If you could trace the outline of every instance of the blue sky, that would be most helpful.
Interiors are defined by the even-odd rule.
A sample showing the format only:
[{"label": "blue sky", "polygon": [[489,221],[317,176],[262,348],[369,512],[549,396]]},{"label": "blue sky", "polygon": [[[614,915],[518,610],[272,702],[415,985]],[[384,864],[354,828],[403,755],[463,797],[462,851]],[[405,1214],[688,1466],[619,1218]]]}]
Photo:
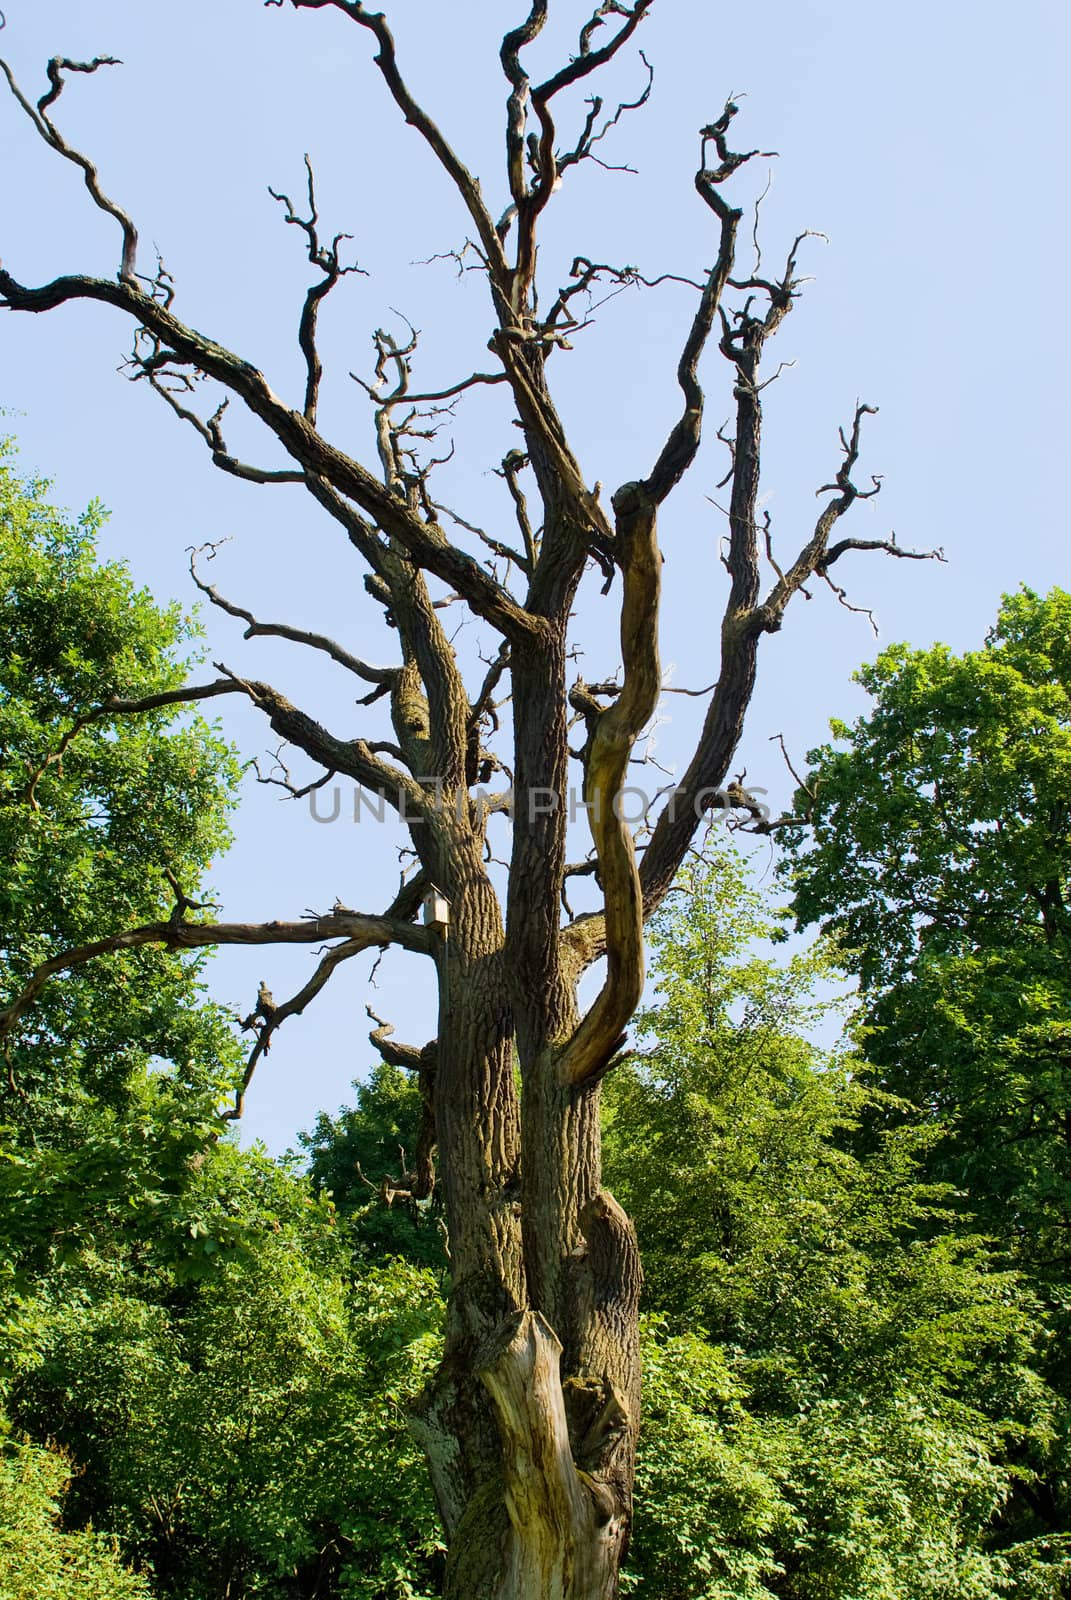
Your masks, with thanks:
[{"label": "blue sky", "polygon": [[[836,431],[859,397],[881,408],[867,430],[862,470],[884,474],[882,496],[856,512],[850,532],[947,552],[947,565],[848,557],[838,570],[856,604],[875,607],[884,642],[979,644],[1006,589],[1066,582],[1063,467],[1069,341],[1061,294],[1069,244],[1063,165],[1069,9],[1054,3],[864,6],[829,0],[728,7],[707,0],[658,0],[637,38],[657,73],[649,107],[622,123],[604,154],[637,174],[578,170],[548,215],[541,261],[544,289],[557,287],[574,255],[693,276],[711,262],[714,221],[693,192],[699,128],[739,94],[738,143],[780,152],[736,182],[743,203],[773,178],[761,215],[766,267],[778,263],[795,232],[820,229],[801,259],[814,278],[778,338],[775,359],[796,362],[766,394],[766,498],[779,554],[799,546],[837,462]],[[365,34],[337,13],[265,8],[256,0],[187,0],[179,9],[120,0],[8,0],[0,48],[36,99],[50,55],[122,57],[124,66],[70,84],[56,115],[71,139],[95,157],[106,189],[130,210],[177,280],[179,314],[263,367],[277,391],[298,400],[302,373],[294,334],[308,267],[267,186],[299,193],[306,150],[315,162],[324,227],[352,232],[354,257],[369,275],[347,279],[324,315],[324,432],[371,463],[368,406],[348,372],[370,373],[371,330],[410,319],[422,332],[418,380],[432,390],[487,365],[488,312],[478,277],[426,259],[461,245],[466,224],[456,197],[384,93]],[[185,547],[230,536],[211,573],[220,589],[261,616],[330,633],[368,657],[389,660],[391,641],[361,589],[361,573],[340,535],[299,489],[243,486],[214,471],[201,444],[146,391],[117,372],[133,331],[109,309],[82,305],[38,318],[0,318],[0,395],[27,469],[51,477],[56,501],[76,509],[98,495],[113,511],[103,544],[161,599],[192,600]],[[614,298],[556,368],[556,395],[588,478],[612,487],[649,470],[678,402],[673,376],[691,291],[670,286]],[[234,918],[292,916],[334,900],[378,911],[397,884],[396,832],[367,822],[317,826],[306,811],[250,784],[233,850],[213,874],[217,894]],[[356,965],[278,1038],[252,1092],[244,1133],[282,1149],[369,1064],[365,998],[418,1044],[434,1029],[426,972],[391,954],[368,993]],[[387,9],[410,81],[497,204],[503,203],[501,32],[523,13],[521,4],[399,0]],[[868,625],[819,585],[765,645],[740,766],[779,801],[787,785],[769,738],[780,732],[797,758],[823,737],[828,719],[862,709],[850,674],[876,647]],[[12,101],[0,99],[0,260],[25,283],[67,272],[114,273],[116,229],[93,210],[77,173],[44,148]],[[667,593],[662,652],[678,686],[710,683],[723,588],[714,486],[725,468],[713,431],[730,410],[726,363],[709,353],[706,452],[662,518]],[[238,624],[208,616],[213,659],[273,682],[344,735],[363,731],[350,682],[333,667],[268,640],[243,645]],[[462,407],[440,497],[474,520],[501,521],[504,510],[492,468],[517,437],[494,389]],[[309,953],[230,952],[212,963],[213,992],[246,1010],[261,976],[284,996],[308,973]],[[614,670],[616,617],[594,583],[585,589],[576,629],[591,677]],[[672,697],[657,736],[660,761],[681,763],[700,714],[697,702]],[[562,61],[590,7],[559,0],[534,64]],[[255,712],[227,704],[224,725],[249,755],[271,742]],[[645,80],[636,52],[625,52],[599,92],[631,99]],[[235,452],[271,464],[271,443],[236,417],[229,438]]]}]

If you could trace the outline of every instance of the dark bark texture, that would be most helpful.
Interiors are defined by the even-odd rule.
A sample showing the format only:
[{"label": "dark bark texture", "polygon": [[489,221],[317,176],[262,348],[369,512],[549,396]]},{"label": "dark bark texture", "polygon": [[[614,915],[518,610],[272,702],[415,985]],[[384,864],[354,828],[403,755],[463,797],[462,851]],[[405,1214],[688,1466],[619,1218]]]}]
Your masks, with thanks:
[{"label": "dark bark texture", "polygon": [[[681,411],[658,453],[607,500],[589,486],[555,406],[552,378],[592,290],[658,291],[637,269],[576,258],[565,286],[536,285],[538,225],[556,190],[648,95],[606,112],[590,80],[628,49],[655,0],[609,0],[594,7],[568,60],[541,82],[530,81],[525,60],[548,21],[549,0],[532,0],[528,16],[496,43],[505,82],[507,207],[497,220],[443,132],[411,94],[386,16],[355,0],[289,0],[296,10],[334,10],[366,34],[387,96],[429,147],[466,213],[471,236],[461,253],[488,281],[488,327],[470,376],[421,394],[411,379],[418,341],[378,332],[371,397],[378,459],[362,464],[319,431],[318,309],[347,274],[337,238],[321,235],[312,170],[302,205],[276,195],[306,243],[311,280],[298,323],[304,390],[291,405],[252,364],[180,319],[174,284],[161,265],[145,276],[134,222],[105,192],[93,160],[69,146],[54,117],[71,74],[92,74],[111,61],[48,63],[48,90],[34,102],[4,66],[15,103],[56,155],[80,167],[92,201],[119,229],[119,272],[107,280],[75,272],[35,287],[16,278],[18,238],[3,239],[0,308],[37,314],[83,299],[116,309],[135,329],[129,369],[201,437],[214,467],[256,485],[302,483],[342,532],[395,633],[398,659],[382,667],[362,660],[356,644],[257,619],[190,570],[208,600],[259,633],[325,652],[361,685],[360,705],[389,707],[390,739],[339,736],[269,686],[219,666],[216,680],[144,701],[76,708],[56,759],[94,721],[134,716],[165,704],[238,694],[256,706],[279,737],[316,765],[320,776],[302,791],[280,767],[272,780],[300,794],[341,774],[410,818],[417,869],[382,915],[337,908],[320,918],[256,924],[202,922],[177,884],[172,914],[140,929],[102,929],[100,939],[47,961],[0,1013],[0,1033],[19,1028],[44,985],[101,953],[152,943],[176,950],[217,943],[304,942],[326,946],[312,979],[296,996],[246,1019],[256,1037],[231,1115],[239,1115],[252,1071],[276,1029],[310,1002],[348,959],[371,946],[397,945],[437,965],[441,1013],[437,1039],[423,1048],[396,1042],[383,1022],[371,1035],[382,1054],[419,1074],[427,1112],[408,1192],[441,1194],[448,1226],[451,1280],[444,1360],[412,1420],[424,1448],[449,1548],[445,1593],[457,1600],[612,1600],[629,1537],[641,1391],[637,1323],[642,1278],[633,1226],[600,1181],[599,1097],[644,986],[643,925],[663,899],[728,775],[754,684],[759,645],[810,579],[827,578],[830,565],[852,549],[898,547],[830,536],[861,491],[854,484],[864,406],[841,435],[842,459],[814,527],[793,558],[778,566],[758,507],[765,348],[797,298],[797,238],[779,274],[734,276],[741,205],[729,197],[751,155],[731,148],[734,103],[700,130],[696,194],[711,214],[713,267],[675,282],[695,300],[683,327],[677,370]],[[658,650],[660,509],[698,457],[705,403],[700,368],[707,351],[730,379],[736,422],[719,440],[728,450],[727,584],[711,698],[685,776],[640,836],[618,815],[618,797],[663,690]],[[445,512],[413,447],[432,405],[493,384],[518,427],[518,445],[500,465],[506,526],[488,532]],[[572,609],[583,574],[595,567],[620,614],[620,657],[612,681],[569,682]],[[290,458],[286,468],[266,470],[232,455],[223,432],[227,401],[246,406]],[[443,602],[467,609],[491,644],[480,681],[467,683],[444,624]],[[567,861],[569,786],[582,789],[592,834],[588,859]],[[512,844],[503,906],[486,833],[497,813],[512,808]],[[419,926],[420,903],[431,886],[449,903],[447,928]],[[554,119],[589,93],[575,144],[560,144]],[[577,985],[604,958],[602,989],[582,1015]],[[598,887],[579,916],[567,904],[574,876]],[[223,401],[210,415],[197,408],[207,379]],[[498,773],[502,791],[488,801],[477,794]],[[743,822],[756,810],[738,790]]]}]

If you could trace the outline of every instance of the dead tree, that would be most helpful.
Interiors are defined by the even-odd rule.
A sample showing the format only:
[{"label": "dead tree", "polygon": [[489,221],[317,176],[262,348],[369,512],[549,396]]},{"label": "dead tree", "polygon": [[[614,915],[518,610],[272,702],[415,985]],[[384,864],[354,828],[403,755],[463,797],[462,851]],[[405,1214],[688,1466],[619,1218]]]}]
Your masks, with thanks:
[{"label": "dead tree", "polygon": [[[505,171],[510,199],[501,216],[408,85],[386,17],[356,0],[290,0],[297,10],[332,6],[367,34],[388,97],[427,144],[468,216],[463,258],[487,279],[489,349],[459,381],[423,390],[411,380],[417,341],[379,333],[372,397],[379,460],[361,462],[320,433],[318,311],[346,274],[343,239],[321,233],[311,167],[304,201],[277,196],[305,243],[312,277],[298,326],[306,382],[294,405],[254,365],[179,318],[174,283],[161,264],[144,272],[135,222],[107,193],[93,160],[70,145],[54,119],[68,79],[111,63],[51,60],[46,93],[32,100],[4,67],[13,96],[42,140],[81,169],[92,201],[120,231],[119,273],[108,279],[74,273],[34,287],[17,280],[15,240],[4,240],[0,306],[33,314],[89,299],[123,312],[135,329],[131,368],[202,438],[215,467],[254,484],[301,483],[338,527],[396,632],[398,659],[373,666],[348,643],[255,618],[193,573],[207,597],[250,625],[328,654],[362,685],[360,704],[389,704],[390,740],[332,731],[269,685],[222,668],[216,680],[141,702],[105,704],[79,719],[130,717],[159,704],[238,694],[260,710],[280,740],[392,805],[408,820],[419,872],[380,916],[338,907],[325,915],[253,925],[191,920],[184,895],[167,921],[106,932],[93,944],[54,956],[0,1017],[10,1030],[47,982],[102,952],[152,943],[175,950],[211,944],[301,942],[327,946],[309,982],[289,1001],[260,1010],[245,1083],[278,1027],[310,1002],[341,965],[367,947],[395,945],[436,964],[440,998],[438,1038],[422,1050],[393,1042],[382,1025],[372,1037],[386,1056],[419,1073],[427,1111],[416,1172],[394,1185],[443,1194],[452,1274],[444,1358],[412,1421],[425,1450],[449,1549],[446,1593],[462,1600],[609,1600],[627,1542],[640,1402],[637,1314],[641,1276],[633,1227],[600,1181],[599,1085],[620,1051],[644,982],[643,932],[728,778],[755,679],[758,647],[810,579],[828,579],[830,567],[855,548],[907,555],[892,542],[831,538],[842,516],[879,485],[855,486],[864,405],[841,434],[841,458],[812,529],[779,565],[758,508],[766,348],[797,299],[797,238],[779,273],[737,272],[737,238],[744,210],[732,180],[756,153],[732,148],[733,102],[700,130],[695,190],[710,217],[713,266],[684,281],[695,296],[676,364],[681,409],[666,438],[604,504],[573,451],[555,404],[553,376],[593,290],[654,284],[635,269],[577,256],[565,286],[536,290],[540,220],[572,168],[601,159],[602,139],[646,94],[608,114],[593,92],[571,144],[556,129],[573,96],[630,45],[656,0],[606,0],[595,7],[569,60],[540,82],[530,80],[525,55],[547,22],[549,0],[533,0],[528,16],[500,40],[506,87]],[[658,512],[697,459],[705,406],[700,366],[710,344],[726,364],[735,415],[727,430],[725,592],[710,702],[686,770],[639,835],[618,805],[630,761],[660,699]],[[495,384],[520,432],[500,471],[511,529],[486,531],[437,505],[417,441],[433,429],[426,410]],[[579,583],[593,563],[620,615],[620,665],[613,682],[571,682],[569,622]],[[231,454],[223,431],[228,400],[243,404],[285,450],[289,465],[268,470]],[[480,682],[467,683],[443,622],[443,585],[495,641]],[[567,793],[578,771],[595,850],[579,867],[567,861]],[[502,905],[488,860],[487,827],[503,809],[513,812],[507,891]],[[418,923],[421,897],[433,883],[450,909],[447,930]],[[574,916],[564,893],[570,877],[590,877],[601,902]],[[606,975],[594,1004],[581,1016],[577,985],[604,958]],[[207,379],[223,392],[210,416],[196,405]],[[486,801],[475,792],[495,772],[513,781]]]}]

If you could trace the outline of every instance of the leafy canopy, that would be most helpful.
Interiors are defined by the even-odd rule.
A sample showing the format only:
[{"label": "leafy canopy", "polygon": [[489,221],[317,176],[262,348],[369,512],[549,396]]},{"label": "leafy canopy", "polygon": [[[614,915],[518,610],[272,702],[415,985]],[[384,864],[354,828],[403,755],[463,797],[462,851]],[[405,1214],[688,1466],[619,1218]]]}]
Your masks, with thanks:
[{"label": "leafy canopy", "polygon": [[656,999],[638,1021],[645,1049],[607,1082],[606,1177],[636,1221],[646,1272],[645,1413],[630,1580],[636,1592],[666,1600],[789,1597],[793,1600],[908,1600],[1060,1593],[1060,1552],[1034,1546],[1004,1523],[1017,1480],[1012,1461],[1027,1443],[1040,1451],[1053,1424],[1053,1398],[1037,1370],[1036,1301],[958,1216],[951,1191],[926,1174],[933,1131],[892,1124],[873,1137],[867,1119],[892,1108],[865,1083],[866,1065],[842,1042],[822,1050],[811,1041],[818,1023],[831,1033],[839,1002],[821,998],[837,970],[825,945],[775,961],[782,921],[747,880],[740,860],[727,853],[687,873],[653,929]]},{"label": "leafy canopy", "polygon": [[[166,917],[172,904],[165,869],[194,893],[213,856],[229,842],[227,819],[239,773],[234,756],[208,723],[169,707],[134,719],[79,720],[115,696],[141,696],[184,682],[197,631],[175,606],[160,609],[120,563],[98,563],[94,543],[105,513],[96,503],[74,522],[48,504],[46,483],[17,477],[9,445],[0,447],[0,625],[7,645],[0,667],[0,923],[0,993],[11,996],[41,960],[118,928]],[[204,960],[145,950],[101,959],[53,984],[7,1040],[0,1089],[0,1263],[6,1241],[19,1241],[7,1268],[45,1248],[76,1248],[111,1214],[145,1202],[179,1181],[189,1158],[214,1132],[217,1108],[238,1070],[239,1052],[228,1016],[206,1000],[201,980]]]},{"label": "leafy canopy", "polygon": [[1065,1131],[1071,1106],[1071,636],[1071,595],[1058,589],[1044,598],[1026,589],[1006,598],[984,648],[956,657],[943,645],[920,651],[896,645],[858,675],[875,704],[852,726],[833,724],[837,742],[813,752],[808,788],[813,796],[813,822],[791,841],[796,914],[802,924],[817,922],[840,940],[864,993],[868,1052],[882,1086],[918,1106],[920,1117],[947,1130],[932,1169],[957,1186],[980,1221],[1060,1299],[1065,1298],[1067,1232],[1071,1225],[1071,1157]]},{"label": "leafy canopy", "polygon": [[788,838],[797,919],[818,924],[841,941],[845,961],[860,979],[870,1082],[898,1099],[884,1116],[869,1119],[872,1131],[898,1123],[932,1133],[927,1175],[952,1186],[960,1212],[991,1237],[1005,1262],[1023,1271],[1040,1301],[1041,1371],[1060,1398],[1051,1448],[1023,1455],[1042,1479],[1025,1498],[1028,1526],[1058,1531],[1068,1526],[1071,1296],[1067,1244],[1071,1222],[1071,919],[1071,595],[1059,588],[1044,596],[1025,588],[1006,598],[982,648],[956,656],[946,647],[888,649],[858,675],[873,704],[853,725],[833,723],[834,742],[811,753],[807,792],[796,798],[811,820]]}]

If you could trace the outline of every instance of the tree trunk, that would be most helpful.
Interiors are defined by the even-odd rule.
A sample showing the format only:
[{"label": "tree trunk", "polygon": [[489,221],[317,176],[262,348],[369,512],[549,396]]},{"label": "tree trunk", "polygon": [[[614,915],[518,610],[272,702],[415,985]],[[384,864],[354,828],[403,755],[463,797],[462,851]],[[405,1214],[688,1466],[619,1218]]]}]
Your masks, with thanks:
[{"label": "tree trunk", "polygon": [[[609,1196],[599,1195],[585,1218],[594,1268],[578,1272],[588,1310],[587,1376],[562,1374],[562,1343],[541,1312],[528,1308],[511,1315],[484,1341],[476,1358],[476,1370],[488,1398],[497,1436],[497,1462],[482,1482],[472,1490],[450,1536],[445,1589],[446,1600],[613,1600],[629,1536],[638,1413],[639,1373],[634,1302],[622,1308],[616,1286],[602,1280],[599,1268],[617,1257],[607,1241],[623,1232],[635,1255],[631,1229]],[[470,1397],[470,1405],[453,1404],[450,1426],[469,1429],[457,1438],[455,1482],[488,1440],[484,1419]],[[464,1395],[464,1385],[444,1362],[455,1403]],[[623,1394],[609,1373],[622,1377],[631,1391]],[[616,1330],[626,1331],[622,1344],[616,1343]]]},{"label": "tree trunk", "polygon": [[507,980],[505,939],[496,901],[474,837],[453,817],[426,859],[450,902],[450,928],[439,957],[440,1021],[435,1088],[436,1136],[450,1247],[451,1286],[443,1361],[415,1408],[412,1427],[426,1454],[448,1545],[445,1594],[453,1600],[602,1600],[617,1593],[619,1563],[627,1546],[639,1408],[638,1311],[640,1271],[633,1229],[613,1199],[600,1189],[598,1085],[579,1088],[559,1083],[555,1052],[540,1041],[570,1031],[576,1007],[562,984],[551,998],[538,983],[524,986],[523,1050],[524,1108],[523,1160],[513,1052],[518,992]]},{"label": "tree trunk", "polygon": [[[509,1531],[495,1595],[497,1600],[612,1600],[618,1589],[617,1575],[628,1534],[629,1508],[611,1488],[576,1464],[559,1367],[562,1346],[543,1316],[529,1309],[507,1324],[485,1355],[481,1375],[493,1400],[502,1436],[502,1478]],[[605,1456],[604,1442],[613,1441],[620,1454],[629,1454],[624,1412],[614,1396],[593,1419],[589,1431],[599,1454]]]}]

